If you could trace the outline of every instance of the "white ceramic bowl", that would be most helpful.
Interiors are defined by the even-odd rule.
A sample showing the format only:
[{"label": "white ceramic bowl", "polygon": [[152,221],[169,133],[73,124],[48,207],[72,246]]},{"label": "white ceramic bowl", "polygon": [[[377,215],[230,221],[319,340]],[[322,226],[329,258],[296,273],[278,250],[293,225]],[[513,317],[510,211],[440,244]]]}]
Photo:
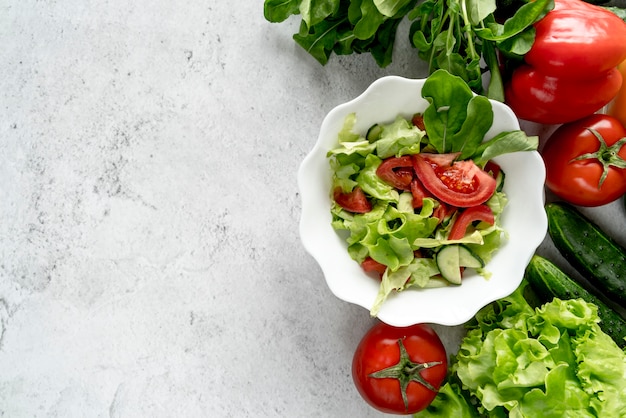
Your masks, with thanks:
[{"label": "white ceramic bowl", "polygon": [[[423,289],[408,289],[391,295],[383,304],[378,315],[379,319],[393,326],[406,326],[418,323],[433,323],[452,326],[464,323],[473,317],[480,308],[513,292],[520,283],[529,260],[543,240],[547,230],[547,220],[544,208],[545,167],[539,153],[526,151],[504,155],[494,159],[506,174],[504,189],[509,201],[502,215],[502,226],[506,233],[501,247],[485,268],[492,276],[488,279],[468,271],[464,276],[463,285]],[[298,181],[302,202],[300,233],[304,247],[317,261],[333,294],[345,301],[359,305],[370,310],[378,292],[379,282],[366,274],[347,252],[347,244],[331,226],[331,186],[332,174],[326,152],[337,145],[337,135],[343,125],[346,115],[356,112],[357,122],[354,130],[364,133],[372,124],[392,122],[398,114],[408,117],[425,110],[429,103],[420,94],[425,80],[416,80],[393,76],[388,76],[377,80],[360,96],[331,110],[323,121],[317,143],[301,164],[298,174]],[[495,122],[486,136],[487,140],[500,132],[520,129],[516,116],[505,104],[492,101]]]}]

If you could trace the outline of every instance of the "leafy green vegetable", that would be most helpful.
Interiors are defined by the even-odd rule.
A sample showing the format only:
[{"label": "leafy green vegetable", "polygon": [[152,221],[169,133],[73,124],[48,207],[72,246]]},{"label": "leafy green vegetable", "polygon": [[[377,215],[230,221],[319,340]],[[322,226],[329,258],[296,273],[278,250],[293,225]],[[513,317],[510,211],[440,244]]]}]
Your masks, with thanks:
[{"label": "leafy green vegetable", "polygon": [[467,159],[472,157],[477,146],[481,144],[486,133],[493,124],[493,113],[491,104],[486,97],[474,95],[467,84],[459,77],[452,76],[448,71],[437,70],[427,78],[422,90],[422,96],[428,100],[431,104],[424,113],[424,122],[428,132],[430,142],[439,153],[462,152],[460,159]]},{"label": "leafy green vegetable", "polygon": [[[452,379],[459,379],[463,388],[455,399],[471,410],[470,398],[478,400],[480,416],[497,417],[507,416],[552,418],[571,417],[626,417],[626,355],[598,325],[597,307],[580,299],[563,301],[558,298],[534,309],[524,297],[527,284],[525,280],[513,294],[482,309],[477,315],[461,345],[450,369]],[[449,417],[431,409],[428,413],[415,415],[415,417]],[[449,393],[443,393],[444,400],[450,397]]]},{"label": "leafy green vegetable", "polygon": [[[441,68],[461,77],[474,92],[501,101],[505,100],[497,51],[508,57],[521,57],[531,48],[535,36],[533,24],[553,8],[553,0],[520,1],[518,6],[505,8],[506,15],[494,16],[499,11],[495,0],[264,0],[264,15],[269,22],[281,22],[293,15],[301,15],[301,23],[298,33],[294,35],[294,40],[322,64],[326,64],[332,54],[370,53],[380,67],[384,67],[392,62],[394,42],[399,24],[404,20],[411,21],[409,40],[419,56],[429,64],[429,74]],[[483,88],[483,74],[487,70],[491,75],[487,92]]]},{"label": "leafy green vegetable", "polygon": [[486,97],[474,95],[463,79],[441,69],[436,71],[427,78],[422,89],[422,95],[430,104],[424,113],[424,120],[430,143],[438,153],[461,152],[460,159],[472,159],[478,164],[484,164],[490,159],[502,154],[519,151],[534,150],[538,148],[538,136],[528,137],[522,130],[508,131],[500,133],[489,141],[483,142],[486,134],[493,124],[493,112],[491,104]]},{"label": "leafy green vegetable", "polygon": [[470,395],[465,391],[462,390],[459,383],[451,380],[455,377],[453,376],[441,387],[436,397],[430,405],[425,409],[414,415],[414,417],[419,418],[479,418],[480,416],[476,407],[472,404]]}]

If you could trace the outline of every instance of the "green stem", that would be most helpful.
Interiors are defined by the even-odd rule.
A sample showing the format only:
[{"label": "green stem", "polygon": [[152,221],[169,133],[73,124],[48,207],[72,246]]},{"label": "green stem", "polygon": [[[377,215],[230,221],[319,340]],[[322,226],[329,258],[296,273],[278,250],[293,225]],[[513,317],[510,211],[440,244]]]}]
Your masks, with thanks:
[{"label": "green stem", "polygon": [[483,55],[490,72],[490,80],[487,92],[487,97],[500,102],[505,102],[504,85],[497,56],[495,43],[491,41],[483,40]]},{"label": "green stem", "polygon": [[399,380],[403,402],[407,411],[408,409],[408,397],[406,391],[410,382],[416,382],[423,385],[428,389],[434,392],[438,390],[421,376],[421,371],[442,364],[441,361],[421,363],[416,363],[411,360],[401,338],[397,342],[399,346],[400,353],[400,357],[397,363],[386,368],[370,374],[369,377],[379,379],[390,378]]},{"label": "green stem", "polygon": [[467,0],[460,0],[461,9],[461,13],[464,23],[463,27],[466,33],[467,37],[468,48],[470,52],[470,55],[473,59],[478,57],[475,47],[474,42],[474,35],[469,17],[467,11]]},{"label": "green stem", "polygon": [[596,152],[583,154],[578,157],[571,160],[570,162],[585,160],[590,159],[595,160],[602,165],[603,171],[598,184],[598,189],[600,189],[605,180],[608,175],[610,168],[613,167],[624,169],[626,168],[626,161],[618,154],[622,147],[622,146],[626,145],[626,137],[620,139],[612,145],[608,146],[605,140],[599,132],[592,128],[588,128],[588,131],[592,133],[600,143],[598,150]]}]

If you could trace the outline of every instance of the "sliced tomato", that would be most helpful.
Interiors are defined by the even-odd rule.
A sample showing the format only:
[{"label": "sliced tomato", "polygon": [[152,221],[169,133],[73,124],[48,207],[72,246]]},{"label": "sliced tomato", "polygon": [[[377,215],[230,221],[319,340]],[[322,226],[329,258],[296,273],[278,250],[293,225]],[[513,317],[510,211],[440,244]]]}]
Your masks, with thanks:
[{"label": "sliced tomato", "polygon": [[462,153],[459,152],[455,153],[445,153],[441,154],[431,153],[424,153],[418,154],[422,157],[428,160],[428,162],[435,165],[444,167],[451,166],[457,159]]},{"label": "sliced tomato", "polygon": [[387,267],[383,264],[377,261],[370,257],[368,257],[361,263],[361,267],[362,267],[364,271],[369,273],[371,272],[378,273],[382,278],[382,276],[385,272]]},{"label": "sliced tomato", "polygon": [[411,182],[414,176],[413,163],[411,156],[403,156],[401,157],[391,157],[384,160],[377,169],[377,175],[384,181],[395,188],[408,191],[410,188]]},{"label": "sliced tomato", "polygon": [[371,211],[371,205],[362,189],[357,186],[350,192],[345,194],[340,187],[335,188],[333,195],[335,202],[346,210],[355,213],[366,213]]},{"label": "sliced tomato", "polygon": [[425,198],[432,197],[432,194],[427,191],[422,184],[418,178],[414,178],[410,185],[410,189],[413,196],[412,204],[413,208],[421,208],[423,205],[423,199]]},{"label": "sliced tomato", "polygon": [[423,131],[425,131],[425,127],[424,118],[423,114],[417,113],[412,118],[412,124],[418,128]]},{"label": "sliced tomato", "polygon": [[486,163],[484,170],[488,173],[490,173],[493,178],[497,178],[501,170],[501,167],[496,163],[491,160]]},{"label": "sliced tomato", "polygon": [[492,225],[494,224],[495,220],[493,212],[489,206],[482,204],[481,205],[470,207],[462,211],[456,219],[449,233],[448,239],[453,240],[457,240],[463,238],[469,225],[476,221],[482,221]]},{"label": "sliced tomato", "polygon": [[439,204],[435,209],[433,213],[433,217],[435,217],[439,219],[439,223],[443,222],[445,220],[453,214],[457,209],[457,208],[450,206],[445,203],[441,202],[439,202]]},{"label": "sliced tomato", "polygon": [[425,188],[439,200],[457,207],[470,207],[482,204],[492,196],[496,188],[496,180],[470,160],[464,161],[454,161],[455,157],[451,158],[451,154],[415,154],[413,159],[415,171]]}]

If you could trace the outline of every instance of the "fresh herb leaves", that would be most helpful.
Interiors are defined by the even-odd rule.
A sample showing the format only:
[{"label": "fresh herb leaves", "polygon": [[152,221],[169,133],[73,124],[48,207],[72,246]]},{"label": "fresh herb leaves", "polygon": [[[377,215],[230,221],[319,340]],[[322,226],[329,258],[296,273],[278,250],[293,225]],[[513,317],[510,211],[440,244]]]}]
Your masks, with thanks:
[{"label": "fresh herb leaves", "polygon": [[474,95],[468,86],[459,76],[455,76],[442,69],[436,71],[427,78],[422,89],[422,96],[430,103],[424,113],[424,121],[428,133],[429,143],[439,153],[461,152],[459,160],[472,159],[480,166],[496,156],[507,153],[537,149],[539,139],[535,136],[527,137],[523,131],[509,131],[501,133],[489,141],[483,142],[485,136],[493,123],[493,111],[492,106],[488,98],[478,95]]},{"label": "fresh herb leaves", "polygon": [[[504,101],[504,92],[497,51],[508,57],[521,57],[529,50],[534,40],[534,29],[532,25],[547,13],[554,5],[553,0],[520,1],[516,7],[507,9],[508,16],[494,16],[499,9],[495,0],[264,0],[264,17],[271,22],[281,22],[293,15],[301,15],[301,23],[298,33],[294,34],[294,40],[324,66],[333,54],[344,55],[355,53],[370,53],[380,67],[384,67],[392,63],[394,42],[399,24],[406,18],[411,21],[410,38],[411,45],[416,48],[419,57],[428,62],[430,74],[439,69],[444,69],[462,78],[474,92],[500,101]],[[490,71],[490,82],[486,92],[483,88],[483,74]]]}]

